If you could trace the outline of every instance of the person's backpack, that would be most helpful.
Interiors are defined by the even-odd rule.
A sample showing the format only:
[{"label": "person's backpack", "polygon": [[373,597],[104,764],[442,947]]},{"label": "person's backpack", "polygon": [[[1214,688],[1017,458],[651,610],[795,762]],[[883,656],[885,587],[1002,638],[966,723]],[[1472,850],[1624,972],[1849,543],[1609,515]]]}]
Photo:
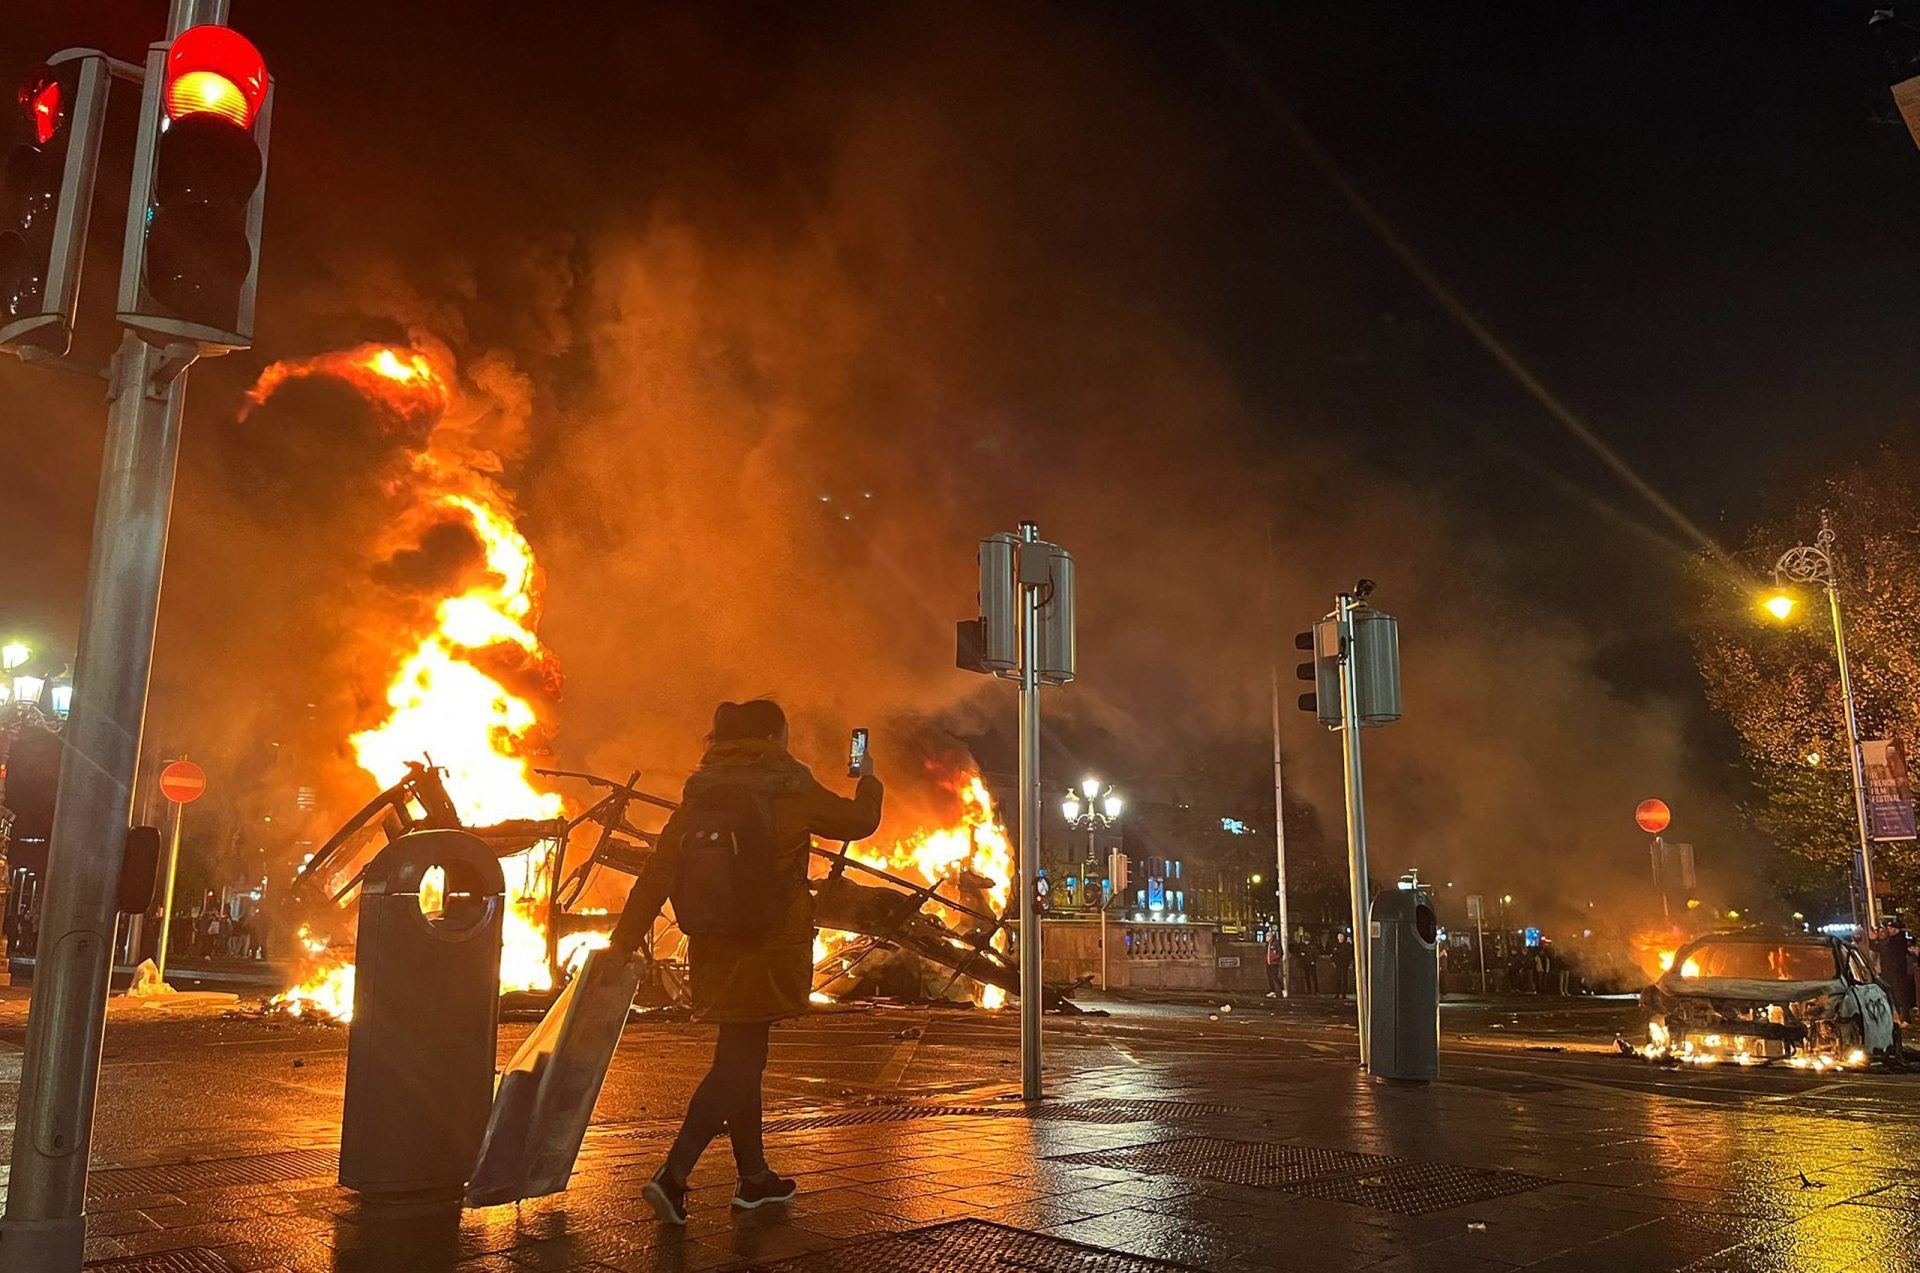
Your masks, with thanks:
[{"label": "person's backpack", "polygon": [[717,786],[690,798],[681,808],[681,842],[671,897],[678,926],[689,936],[766,934],[791,901],[793,882],[775,877],[777,838],[770,799],[743,786]]}]

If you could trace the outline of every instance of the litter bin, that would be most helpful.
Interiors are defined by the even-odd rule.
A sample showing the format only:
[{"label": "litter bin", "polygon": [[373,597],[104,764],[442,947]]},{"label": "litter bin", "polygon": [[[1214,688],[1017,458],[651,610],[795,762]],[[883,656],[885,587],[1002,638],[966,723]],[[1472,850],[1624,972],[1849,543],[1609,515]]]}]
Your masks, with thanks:
[{"label": "litter bin", "polygon": [[1439,1039],[1437,925],[1432,899],[1423,890],[1395,888],[1380,893],[1373,899],[1369,929],[1370,951],[1370,1070],[1375,1076],[1395,1080],[1426,1082],[1436,1077]]},{"label": "litter bin", "polygon": [[[493,1095],[505,885],[499,862],[481,841],[463,830],[417,830],[394,841],[372,861],[362,881],[352,1024],[350,1028],[338,1182],[365,1195],[458,1196],[463,1192],[484,1136]],[[438,901],[431,913],[422,909],[422,884],[437,867]]]}]

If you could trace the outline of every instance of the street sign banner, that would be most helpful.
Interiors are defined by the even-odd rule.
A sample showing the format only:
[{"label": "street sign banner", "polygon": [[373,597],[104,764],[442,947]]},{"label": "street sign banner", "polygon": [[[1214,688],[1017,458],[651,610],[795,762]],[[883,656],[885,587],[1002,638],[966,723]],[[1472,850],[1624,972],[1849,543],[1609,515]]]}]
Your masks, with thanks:
[{"label": "street sign banner", "polygon": [[1897,742],[1889,740],[1862,740],[1860,744],[1872,839],[1876,841],[1903,841],[1916,839],[1916,823],[1911,781],[1906,760]]},{"label": "street sign banner", "polygon": [[192,761],[176,760],[168,764],[161,772],[159,782],[161,792],[171,802],[181,805],[195,801],[206,792],[207,780],[204,770]]}]

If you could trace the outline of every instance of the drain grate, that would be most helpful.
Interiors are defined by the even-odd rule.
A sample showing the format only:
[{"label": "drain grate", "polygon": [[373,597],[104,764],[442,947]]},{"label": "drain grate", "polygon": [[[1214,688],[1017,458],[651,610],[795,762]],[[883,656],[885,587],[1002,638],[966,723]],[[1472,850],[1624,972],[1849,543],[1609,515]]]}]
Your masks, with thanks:
[{"label": "drain grate", "polygon": [[233,1273],[232,1266],[212,1250],[204,1247],[193,1247],[176,1250],[88,1263],[83,1268],[94,1273]]},{"label": "drain grate", "polygon": [[1519,1173],[1432,1163],[1407,1163],[1381,1171],[1304,1181],[1285,1186],[1288,1192],[1308,1197],[1355,1203],[1376,1209],[1410,1215],[1417,1215],[1531,1190],[1551,1183],[1543,1178]]},{"label": "drain grate", "polygon": [[1241,1108],[1216,1103],[1145,1100],[1098,1099],[1041,1106],[1032,1116],[1043,1119],[1056,1119],[1106,1124],[1198,1118],[1245,1114]]},{"label": "drain grate", "polygon": [[821,1114],[802,1115],[765,1121],[763,1131],[769,1134],[780,1132],[822,1129],[913,1121],[945,1117],[1027,1117],[1029,1112],[1018,1108],[918,1106],[873,1106]]},{"label": "drain grate", "polygon": [[1258,1143],[1198,1137],[1066,1155],[1049,1161],[1141,1171],[1145,1173],[1195,1177],[1258,1187],[1287,1187],[1300,1182],[1396,1166],[1405,1160],[1347,1151],[1274,1143]]},{"label": "drain grate", "polygon": [[1075,1273],[1179,1273],[1191,1267],[1092,1247],[1057,1238],[970,1219],[868,1239],[759,1266],[771,1273],[842,1273],[853,1268],[865,1273]]},{"label": "drain grate", "polygon": [[149,1194],[161,1194],[253,1184],[266,1184],[335,1174],[339,1166],[336,1154],[325,1151],[292,1151],[272,1154],[92,1172],[88,1182],[88,1195],[94,1199]]}]

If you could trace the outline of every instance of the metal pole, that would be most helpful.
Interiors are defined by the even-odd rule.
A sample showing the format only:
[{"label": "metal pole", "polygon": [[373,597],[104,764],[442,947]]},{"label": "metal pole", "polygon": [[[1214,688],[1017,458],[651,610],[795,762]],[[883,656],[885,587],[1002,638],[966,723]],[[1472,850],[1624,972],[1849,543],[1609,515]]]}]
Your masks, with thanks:
[{"label": "metal pole", "polygon": [[1483,902],[1475,916],[1476,926],[1476,944],[1478,952],[1480,975],[1480,987],[1483,998],[1488,992],[1488,984],[1484,944]]},{"label": "metal pole", "polygon": [[181,845],[184,804],[174,803],[170,840],[164,875],[162,910],[158,929],[155,961],[159,975],[163,981],[166,973],[177,868]]},{"label": "metal pole", "polygon": [[139,752],[178,448],[184,374],[156,393],[150,390],[161,353],[128,333],[114,359],[110,409],[75,684],[50,850],[39,954],[28,1024],[6,1213],[0,1224],[0,1269],[8,1273],[69,1273],[82,1267],[85,1186],[117,914],[117,889]]},{"label": "metal pole", "polygon": [[[1020,743],[1019,758],[1021,795],[1020,846],[1017,875],[1020,902],[1020,1024],[1022,1100],[1035,1101],[1041,1099],[1042,962],[1040,914],[1037,899],[1040,828],[1039,756],[1040,751],[1038,661],[1038,586],[1021,583]],[[1020,528],[1021,544],[1033,544],[1038,538],[1036,524],[1024,521]]]},{"label": "metal pole", "polygon": [[1281,739],[1281,708],[1279,671],[1277,661],[1271,668],[1276,867],[1277,917],[1280,941],[1281,993],[1283,998],[1290,998],[1291,975],[1286,842],[1284,825],[1283,758]]},{"label": "metal pole", "polygon": [[[117,916],[117,891],[142,735],[187,373],[156,385],[164,354],[126,332],[111,364],[107,427],[67,739],[50,844],[42,932],[24,1050],[5,1216],[0,1221],[0,1273],[78,1273],[83,1263],[86,1185]],[[167,38],[196,25],[226,21],[229,0],[172,0]],[[129,217],[139,216],[141,191],[130,197]],[[144,92],[158,94],[161,84],[149,81]]]},{"label": "metal pole", "polygon": [[1341,593],[1336,604],[1341,650],[1339,664],[1342,701],[1342,736],[1346,775],[1346,809],[1348,828],[1357,1029],[1362,1067],[1370,1066],[1370,945],[1367,926],[1368,884],[1364,798],[1357,681],[1354,657],[1354,596]]},{"label": "metal pole", "polygon": [[1880,926],[1873,874],[1870,824],[1860,734],[1850,676],[1849,661],[1837,588],[1830,577],[1827,586],[1849,742],[1860,851],[1860,884],[1865,896],[1866,931],[1870,933]]}]

